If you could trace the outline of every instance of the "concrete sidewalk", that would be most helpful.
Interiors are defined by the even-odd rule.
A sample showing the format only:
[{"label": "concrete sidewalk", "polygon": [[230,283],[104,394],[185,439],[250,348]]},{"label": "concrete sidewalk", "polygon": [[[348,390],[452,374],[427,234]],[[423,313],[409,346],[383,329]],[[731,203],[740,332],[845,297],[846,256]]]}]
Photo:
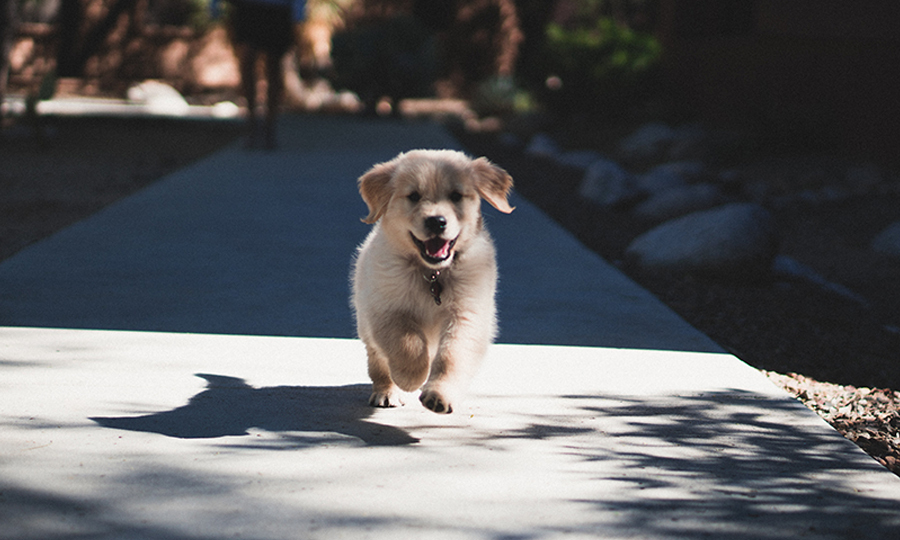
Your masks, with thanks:
[{"label": "concrete sidewalk", "polygon": [[0,538],[490,538],[897,538],[900,533],[900,481],[759,374],[722,350],[520,198],[508,217],[488,209],[486,219],[499,247],[501,344],[493,347],[467,401],[451,416],[434,415],[414,402],[398,410],[368,409],[364,350],[353,337],[347,278],[351,253],[367,232],[354,180],[371,165],[411,148],[458,146],[435,124],[315,117],[287,117],[282,124],[283,149],[273,153],[245,152],[236,144],[0,263]]},{"label": "concrete sidewalk", "polygon": [[[369,228],[359,220],[368,212],[357,191],[356,179],[374,164],[413,148],[446,148],[458,145],[444,130],[432,123],[394,123],[333,117],[287,117],[282,126],[283,149],[277,153],[244,152],[238,144],[168,178],[25,251],[0,266],[0,325],[322,337],[355,337],[347,295],[350,258]],[[500,282],[501,342],[608,346],[711,351],[721,350],[700,333],[682,331],[683,324],[646,292],[634,286],[525,201],[515,199],[517,210],[507,217],[485,205],[486,222],[500,245]]]}]

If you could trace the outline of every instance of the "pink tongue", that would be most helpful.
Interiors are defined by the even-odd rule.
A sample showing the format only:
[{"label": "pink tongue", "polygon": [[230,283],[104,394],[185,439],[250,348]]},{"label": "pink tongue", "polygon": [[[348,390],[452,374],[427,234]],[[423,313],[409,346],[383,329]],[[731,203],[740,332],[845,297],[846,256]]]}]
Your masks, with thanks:
[{"label": "pink tongue", "polygon": [[433,238],[424,242],[427,254],[431,257],[438,259],[446,258],[449,254],[449,248],[450,242],[440,238]]}]

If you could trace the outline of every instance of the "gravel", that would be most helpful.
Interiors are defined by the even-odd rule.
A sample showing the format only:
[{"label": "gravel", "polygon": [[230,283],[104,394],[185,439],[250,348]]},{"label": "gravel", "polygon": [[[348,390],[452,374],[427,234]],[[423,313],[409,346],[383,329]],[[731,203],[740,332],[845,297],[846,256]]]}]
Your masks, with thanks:
[{"label": "gravel", "polygon": [[900,475],[900,394],[891,389],[861,388],[825,383],[794,373],[785,375],[767,371],[766,375],[776,384],[801,401],[846,437],[853,441],[879,462],[896,474]]}]

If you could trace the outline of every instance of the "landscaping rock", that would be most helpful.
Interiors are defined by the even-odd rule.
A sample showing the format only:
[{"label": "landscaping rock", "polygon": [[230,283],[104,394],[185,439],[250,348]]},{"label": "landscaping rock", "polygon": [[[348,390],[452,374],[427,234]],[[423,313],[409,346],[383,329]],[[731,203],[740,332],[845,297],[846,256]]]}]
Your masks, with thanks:
[{"label": "landscaping rock", "polygon": [[689,124],[673,129],[672,138],[666,152],[668,158],[674,160],[697,160],[707,159],[712,155],[712,150],[709,138],[709,133],[703,128],[694,124]]},{"label": "landscaping rock", "polygon": [[128,88],[127,95],[129,101],[144,104],[150,112],[155,114],[174,115],[183,115],[189,110],[189,104],[175,88],[157,81],[149,80]]},{"label": "landscaping rock", "polygon": [[763,181],[755,180],[748,180],[741,187],[742,194],[749,200],[762,204],[771,202],[778,206],[782,207],[789,203],[794,199],[782,197],[774,198],[772,194],[773,191],[770,185]]},{"label": "landscaping rock", "polygon": [[639,236],[630,244],[625,253],[625,262],[639,271],[650,273],[671,272],[704,274],[728,277],[743,277],[750,274],[768,271],[776,250],[775,225],[773,216],[761,206],[750,203],[733,203],[712,209],[693,213],[665,223]]},{"label": "landscaping rock", "polygon": [[691,185],[679,186],[659,192],[637,205],[634,210],[635,217],[643,220],[660,222],[701,210],[709,209],[724,203],[727,199],[724,195],[715,185],[705,183]]},{"label": "landscaping rock", "polygon": [[871,249],[876,252],[883,255],[895,258],[900,258],[900,222],[896,222],[890,225],[875,237],[871,243]]},{"label": "landscaping rock", "polygon": [[619,152],[622,158],[628,162],[655,162],[661,160],[666,154],[675,137],[675,131],[666,124],[653,122],[646,124],[639,128],[631,135],[619,142]]},{"label": "landscaping rock", "polygon": [[520,138],[516,135],[512,133],[508,132],[503,132],[498,137],[498,142],[503,146],[510,149],[518,149],[522,147],[522,142]]},{"label": "landscaping rock", "polygon": [[782,279],[797,280],[805,281],[832,293],[853,301],[865,307],[869,307],[869,303],[865,298],[846,287],[838,283],[830,281],[810,267],[801,263],[794,258],[784,255],[779,255],[774,258],[772,265],[772,273]]},{"label": "landscaping rock", "polygon": [[561,154],[557,157],[557,162],[561,165],[568,167],[585,170],[594,163],[600,160],[607,159],[603,155],[596,151],[590,150],[577,150],[573,151],[568,151]]},{"label": "landscaping rock", "polygon": [[678,171],[670,167],[664,165],[655,167],[646,173],[636,178],[636,187],[643,192],[650,195],[675,188],[685,186],[686,182]]},{"label": "landscaping rock", "polygon": [[543,133],[538,133],[531,138],[525,150],[525,153],[534,157],[549,158],[554,158],[561,152],[557,144],[550,136]]},{"label": "landscaping rock", "polygon": [[704,162],[697,160],[685,160],[683,161],[673,161],[656,166],[654,169],[666,170],[679,176],[687,183],[696,183],[713,181],[716,177],[709,169]]},{"label": "landscaping rock", "polygon": [[580,196],[591,201],[603,206],[615,206],[627,203],[637,199],[640,195],[640,191],[636,188],[633,176],[614,161],[606,159],[600,159],[591,164],[586,170],[578,192]]},{"label": "landscaping rock", "polygon": [[877,166],[871,163],[852,165],[847,168],[845,179],[845,183],[849,189],[856,193],[868,193],[874,190],[876,186],[883,182],[884,176]]},{"label": "landscaping rock", "polygon": [[239,106],[233,102],[229,101],[222,101],[213,105],[211,113],[214,118],[239,118],[241,111]]},{"label": "landscaping rock", "polygon": [[[742,195],[745,191],[744,186],[749,183],[749,179],[740,169],[727,169],[711,175],[710,181],[714,183],[725,193],[731,195]],[[751,198],[749,199],[758,202],[763,201]]]}]

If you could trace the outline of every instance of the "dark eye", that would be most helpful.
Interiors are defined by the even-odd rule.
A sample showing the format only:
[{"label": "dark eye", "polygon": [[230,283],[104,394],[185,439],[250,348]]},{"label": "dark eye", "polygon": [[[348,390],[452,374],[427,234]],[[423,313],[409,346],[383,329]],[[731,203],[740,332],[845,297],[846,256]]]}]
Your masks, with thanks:
[{"label": "dark eye", "polygon": [[420,193],[416,192],[411,192],[407,197],[411,202],[416,203],[420,201],[421,197]]},{"label": "dark eye", "polygon": [[452,202],[456,203],[462,200],[463,199],[463,195],[459,192],[457,191],[453,191],[450,195],[449,197]]}]

